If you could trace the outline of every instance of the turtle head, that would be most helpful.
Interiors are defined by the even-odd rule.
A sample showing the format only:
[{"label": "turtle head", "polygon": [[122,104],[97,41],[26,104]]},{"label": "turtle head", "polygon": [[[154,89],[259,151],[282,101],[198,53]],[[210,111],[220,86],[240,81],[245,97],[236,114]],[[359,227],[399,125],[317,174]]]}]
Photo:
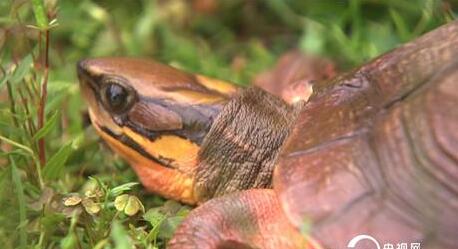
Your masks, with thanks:
[{"label": "turtle head", "polygon": [[129,58],[100,58],[81,60],[77,66],[78,76],[83,94],[89,106],[89,114],[94,127],[111,148],[127,160],[137,173],[143,183],[147,188],[164,196],[188,202],[194,202],[192,192],[194,168],[200,146],[214,120],[224,104],[237,92],[237,88],[231,84],[199,75],[189,74],[174,68],[150,60]]}]

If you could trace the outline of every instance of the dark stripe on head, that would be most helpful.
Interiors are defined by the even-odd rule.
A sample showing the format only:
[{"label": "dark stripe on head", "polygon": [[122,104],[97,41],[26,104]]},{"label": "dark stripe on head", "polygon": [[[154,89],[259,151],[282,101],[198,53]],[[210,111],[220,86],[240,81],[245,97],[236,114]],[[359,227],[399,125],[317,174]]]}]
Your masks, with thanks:
[{"label": "dark stripe on head", "polygon": [[143,147],[134,141],[134,140],[127,136],[123,134],[122,135],[118,135],[114,134],[111,130],[106,127],[102,126],[99,126],[102,131],[112,137],[126,146],[134,150],[142,156],[159,164],[165,167],[175,169],[175,168],[170,165],[170,159],[165,158],[161,160],[156,158],[143,149]]}]

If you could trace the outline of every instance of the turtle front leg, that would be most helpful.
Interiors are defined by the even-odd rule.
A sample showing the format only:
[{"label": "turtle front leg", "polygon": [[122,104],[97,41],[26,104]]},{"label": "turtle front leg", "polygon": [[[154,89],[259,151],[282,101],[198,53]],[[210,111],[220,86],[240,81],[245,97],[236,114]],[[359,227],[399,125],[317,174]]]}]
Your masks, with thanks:
[{"label": "turtle front leg", "polygon": [[181,225],[176,232],[174,237],[170,242],[167,248],[172,249],[232,249],[236,248],[243,249],[257,248],[270,249],[302,249],[313,248],[311,242],[307,242],[293,226],[286,219],[272,189],[252,189],[213,199],[192,211],[185,221]]},{"label": "turtle front leg", "polygon": [[254,80],[254,84],[262,88],[270,93],[279,97],[291,104],[300,101],[307,101],[313,91],[312,88],[314,82],[330,79],[336,75],[336,69],[334,65],[330,60],[310,55],[306,55],[298,50],[292,50],[281,56],[275,67],[258,75]]}]

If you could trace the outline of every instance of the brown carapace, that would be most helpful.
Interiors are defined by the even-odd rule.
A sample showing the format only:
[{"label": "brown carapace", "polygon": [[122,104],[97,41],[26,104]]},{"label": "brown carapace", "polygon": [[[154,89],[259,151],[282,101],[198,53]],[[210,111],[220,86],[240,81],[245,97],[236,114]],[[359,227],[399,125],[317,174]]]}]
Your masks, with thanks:
[{"label": "brown carapace", "polygon": [[[243,89],[221,81],[187,73],[147,60],[124,58],[89,59],[79,62],[78,71],[83,93],[88,101],[91,119],[97,130],[110,146],[130,163],[147,189],[167,197],[190,203],[203,203],[192,212],[178,229],[168,248],[198,249],[227,248],[346,248],[351,239],[359,235],[370,235],[380,244],[420,243],[421,248],[457,248],[458,239],[458,22],[452,22],[373,60],[359,68],[331,79],[314,83],[311,96],[302,91],[296,91],[287,84],[276,92],[270,84],[265,91],[256,87]],[[374,248],[374,241],[364,240],[356,248]]]}]

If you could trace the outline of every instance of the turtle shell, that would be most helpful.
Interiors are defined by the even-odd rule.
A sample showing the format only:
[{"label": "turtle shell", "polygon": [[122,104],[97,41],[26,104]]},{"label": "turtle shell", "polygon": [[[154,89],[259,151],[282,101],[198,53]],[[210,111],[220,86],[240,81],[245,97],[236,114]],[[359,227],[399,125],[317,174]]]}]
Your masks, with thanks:
[{"label": "turtle shell", "polygon": [[313,93],[300,111],[289,131],[289,136],[282,146],[275,169],[273,183],[273,189],[252,189],[230,194],[210,200],[194,210],[182,224],[169,244],[169,248],[289,248],[354,248],[353,238],[361,236],[374,239],[362,242],[357,248],[374,248],[373,241],[379,244],[378,248],[403,248],[410,243],[410,248],[456,248],[458,225],[458,20],[437,29],[372,61],[357,69],[330,80],[313,85]]},{"label": "turtle shell", "polygon": [[458,229],[458,22],[453,22],[396,49],[353,71],[326,82],[315,84],[313,94],[301,112],[285,145],[274,173],[274,188],[284,211],[291,223],[299,229],[309,222],[312,226],[312,237],[318,238],[325,248],[345,248],[354,235],[367,234],[377,239],[380,244],[418,241],[425,245],[438,245],[452,248],[458,244],[456,233]]}]

